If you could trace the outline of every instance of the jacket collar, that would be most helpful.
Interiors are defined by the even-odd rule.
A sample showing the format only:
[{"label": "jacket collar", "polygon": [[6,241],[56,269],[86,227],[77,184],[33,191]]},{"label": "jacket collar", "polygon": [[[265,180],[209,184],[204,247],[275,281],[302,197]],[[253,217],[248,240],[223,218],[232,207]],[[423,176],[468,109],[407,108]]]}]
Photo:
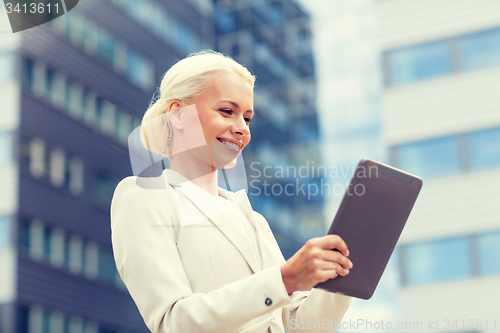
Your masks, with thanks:
[{"label": "jacket collar", "polygon": [[[163,173],[165,181],[177,191],[181,193],[183,197],[190,201],[194,206],[220,230],[238,250],[245,259],[254,273],[262,269],[259,261],[249,238],[244,236],[237,228],[229,227],[227,223],[238,223],[233,219],[233,215],[227,210],[216,211],[210,201],[205,199],[210,195],[183,176],[173,170],[165,169]],[[260,228],[256,228],[256,223],[255,216],[247,195],[244,189],[234,193],[218,187],[218,194],[235,204],[246,216],[256,230],[259,247],[261,247],[262,236]],[[181,226],[188,226],[192,223],[181,223]]]}]

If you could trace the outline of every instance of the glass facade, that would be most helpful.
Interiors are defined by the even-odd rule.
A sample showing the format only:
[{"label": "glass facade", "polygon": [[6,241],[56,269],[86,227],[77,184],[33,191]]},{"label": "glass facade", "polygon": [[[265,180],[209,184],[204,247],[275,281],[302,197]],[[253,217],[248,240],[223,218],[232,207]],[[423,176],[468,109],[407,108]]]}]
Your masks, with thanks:
[{"label": "glass facade", "polygon": [[487,167],[500,166],[500,128],[493,128],[471,133],[467,137],[467,148],[469,152],[469,164],[471,168],[482,168]]},{"label": "glass facade", "polygon": [[460,66],[461,70],[471,70],[500,65],[500,29],[493,29],[479,32],[461,37],[458,39],[459,51],[458,51]]},{"label": "glass facade", "polygon": [[388,51],[385,54],[385,58],[386,86],[395,86],[410,83],[463,71],[467,71],[500,65],[500,28],[496,28],[438,41],[422,44],[409,46]]},{"label": "glass facade", "polygon": [[[42,63],[28,58],[23,58],[22,63],[22,71],[23,83],[38,97],[48,102],[57,109],[66,113],[73,118],[84,123],[108,136],[112,137],[123,144],[127,144],[128,140],[128,136],[133,129],[133,124],[140,120],[136,117],[132,116],[130,112],[122,109],[100,96],[90,88],[81,84],[75,80],[51,68],[46,66]],[[130,65],[128,69],[135,81],[144,81],[150,73],[151,68],[141,67],[142,63],[132,56]],[[2,153],[7,155],[7,150],[3,150],[0,154],[0,164]],[[35,82],[40,82],[44,83],[35,88]],[[0,144],[2,139],[0,133]],[[143,73],[149,73],[147,76]]]},{"label": "glass facade", "polygon": [[432,177],[448,175],[464,172],[468,170],[477,170],[487,168],[500,167],[500,128],[490,128],[468,133],[416,142],[401,145],[393,147],[392,154],[392,163],[397,167],[408,172],[413,173],[422,177]]},{"label": "glass facade", "polygon": [[185,24],[163,6],[153,1],[147,0],[110,0],[116,5],[120,7],[133,19],[148,29],[155,35],[165,42],[175,47],[179,53],[183,54],[197,51],[211,46],[209,42],[202,41],[193,30],[193,29]]},{"label": "glass facade", "polygon": [[441,239],[409,244],[398,247],[401,251],[401,263],[403,283],[407,285],[415,285],[426,284],[449,281],[458,279],[469,278],[475,276],[487,276],[500,274],[500,230],[493,230],[489,232],[478,234],[473,234],[461,237]]},{"label": "glass facade", "polygon": [[[72,273],[79,275],[84,274],[87,278],[92,279],[96,278],[101,281],[109,283],[113,285],[117,288],[122,289],[123,285],[119,279],[111,249],[67,231],[50,226],[40,220],[28,219],[24,218],[19,221],[18,241],[21,252],[30,255],[33,259],[59,269],[67,270]],[[4,216],[0,218],[0,250],[8,246],[9,224],[9,218]]]},{"label": "glass facade", "polygon": [[[269,223],[286,258],[294,254],[311,235],[318,236],[324,233],[322,223],[307,223],[313,220],[322,221],[323,196],[315,192],[321,177],[305,178],[300,176],[292,177],[282,176],[279,171],[291,167],[296,169],[300,167],[307,168],[308,161],[299,159],[296,154],[298,146],[309,145],[317,148],[311,148],[309,156],[319,164],[321,159],[317,147],[319,143],[319,131],[315,93],[315,68],[312,55],[311,34],[311,20],[296,2],[287,0],[271,1],[231,2],[221,0],[215,1],[214,16],[214,24],[216,31],[217,49],[221,52],[231,55],[235,60],[247,66],[256,77],[254,107],[256,114],[250,127],[252,134],[252,140],[243,153],[247,165],[249,188],[249,197],[254,209],[262,213]],[[282,218],[287,211],[293,219]]]},{"label": "glass facade", "polygon": [[391,84],[394,85],[402,84],[438,76],[449,73],[452,71],[450,52],[450,43],[447,41],[440,41],[427,44],[410,47],[393,51],[387,54],[387,61],[388,65],[387,70],[389,74]]},{"label": "glass facade", "polygon": [[[316,133],[314,96],[295,87],[314,83],[314,66],[310,42],[310,22],[306,14],[292,1],[257,2],[232,4],[241,7],[229,10],[209,0],[173,1],[131,0],[92,1],[77,8],[46,26],[49,33],[36,34],[37,42],[47,47],[36,48],[36,43],[21,43],[15,53],[20,55],[22,84],[21,93],[26,102],[20,104],[22,119],[18,130],[20,142],[19,185],[18,238],[19,291],[36,290],[41,294],[33,296],[27,291],[17,311],[15,332],[141,332],[146,330],[144,323],[117,274],[109,239],[109,209],[111,196],[119,180],[131,173],[126,145],[129,133],[137,125],[155,85],[160,79],[158,70],[193,52],[206,48],[216,48],[215,38],[238,41],[237,45],[230,45],[230,52],[217,48],[224,53],[233,53],[258,76],[262,90],[271,92],[267,102],[260,106],[255,120],[256,132],[267,132],[263,140],[254,139],[255,145],[248,149],[249,154],[256,154],[264,143],[271,147],[270,152],[278,152],[275,165],[290,165],[294,157],[287,144],[301,142],[306,136],[313,145]],[[303,237],[322,232],[315,222],[321,212],[302,209],[308,204],[302,197],[272,196],[255,201],[277,232],[278,241],[286,243],[283,252],[287,258],[303,245]],[[212,12],[231,12],[235,20],[231,29],[227,22],[217,27],[225,33],[214,35]],[[300,105],[309,113],[303,131],[289,130],[302,120],[289,112],[290,107]],[[85,316],[39,305],[39,297],[50,297],[53,307],[72,309],[84,307]],[[70,298],[69,293],[92,295],[99,293],[98,299],[89,297],[83,304],[78,297]],[[113,319],[103,323],[96,321],[98,311],[104,311]],[[287,53],[287,40],[301,45]],[[0,83],[9,78],[9,72],[0,71]],[[37,273],[33,267],[41,268],[43,279],[32,278]],[[0,69],[10,60],[1,53]],[[4,235],[5,224],[0,219],[0,233]],[[11,139],[0,139],[0,144],[11,144]],[[146,55],[158,54],[162,49],[162,56],[155,58]],[[296,225],[304,222],[305,233]],[[144,35],[151,44],[137,38]],[[0,237],[0,248],[6,240]],[[103,159],[101,152],[108,152]],[[214,5],[219,11],[211,11]]]},{"label": "glass facade", "polygon": [[481,274],[487,275],[496,274],[500,274],[500,231],[496,231],[490,233],[482,234],[477,236],[477,240],[479,263],[479,269]]},{"label": "glass facade", "polygon": [[134,84],[145,90],[151,89],[154,85],[154,70],[152,61],[148,59],[137,51],[130,47],[124,42],[101,28],[86,17],[75,11],[70,11],[69,13],[53,21],[53,25],[57,31],[66,34],[72,43],[83,49],[86,53],[96,57],[116,72],[124,75]]},{"label": "glass facade", "polygon": [[424,176],[433,176],[457,173],[461,170],[461,159],[460,142],[458,136],[448,137],[407,144],[397,147],[396,154],[398,167],[408,172]]},{"label": "glass facade", "polygon": [[94,191],[93,196],[97,203],[101,204],[105,207],[110,207],[112,197],[117,184],[121,180],[106,172],[100,172],[96,174],[94,186]]},{"label": "glass facade", "polygon": [[462,238],[447,239],[408,245],[404,247],[403,255],[404,265],[403,279],[406,284],[420,284],[450,280],[469,277],[473,275],[473,264],[470,243],[466,237]]}]

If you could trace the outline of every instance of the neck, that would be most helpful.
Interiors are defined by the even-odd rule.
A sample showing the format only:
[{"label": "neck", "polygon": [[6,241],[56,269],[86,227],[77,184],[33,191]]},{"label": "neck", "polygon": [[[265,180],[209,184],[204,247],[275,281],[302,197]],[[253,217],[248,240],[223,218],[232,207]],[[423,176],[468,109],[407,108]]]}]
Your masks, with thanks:
[{"label": "neck", "polygon": [[194,184],[198,186],[204,190],[209,194],[214,196],[218,196],[218,186],[217,169],[210,164],[204,164],[196,163],[196,161],[187,161],[186,158],[182,158],[182,156],[177,155],[172,160],[170,165],[170,169],[177,172],[188,179]]}]

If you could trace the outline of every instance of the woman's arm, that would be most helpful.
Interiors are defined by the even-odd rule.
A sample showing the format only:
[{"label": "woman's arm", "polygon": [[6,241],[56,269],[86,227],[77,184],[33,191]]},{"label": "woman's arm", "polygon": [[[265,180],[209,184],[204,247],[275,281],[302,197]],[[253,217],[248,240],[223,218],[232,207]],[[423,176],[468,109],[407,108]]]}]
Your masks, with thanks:
[{"label": "woman's arm", "polygon": [[[351,297],[336,294],[317,289],[308,290],[319,282],[341,275],[346,275],[345,269],[352,266],[347,258],[348,253],[346,244],[337,236],[330,235],[309,240],[299,251],[286,262],[283,257],[281,268],[284,283],[288,291],[292,292],[292,302],[284,307],[282,311],[282,319],[285,330],[290,333],[306,332],[310,333],[333,332],[336,328],[335,324],[340,323],[352,300]],[[256,213],[260,227],[265,231],[267,238],[273,242],[272,246],[273,250],[281,252],[278,245],[266,220],[261,214]],[[336,247],[340,252],[330,250]]]},{"label": "woman's arm", "polygon": [[115,191],[111,208],[112,241],[116,264],[119,272],[147,325],[152,332],[168,332],[177,333],[194,332],[198,333],[209,332],[220,333],[233,331],[239,326],[259,316],[264,315],[290,303],[290,299],[283,284],[279,264],[205,294],[193,293],[183,267],[183,263],[176,248],[176,228],[179,228],[169,188],[142,188],[136,184],[136,178],[130,177],[120,182]]}]

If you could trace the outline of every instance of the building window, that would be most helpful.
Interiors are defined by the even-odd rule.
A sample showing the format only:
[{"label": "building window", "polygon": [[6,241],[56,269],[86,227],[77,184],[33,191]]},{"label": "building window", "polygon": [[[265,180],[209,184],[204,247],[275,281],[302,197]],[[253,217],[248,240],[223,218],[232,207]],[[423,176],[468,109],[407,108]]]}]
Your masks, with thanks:
[{"label": "building window", "polygon": [[29,86],[30,87],[32,86],[34,69],[34,64],[33,60],[27,58],[23,58],[22,65],[22,76],[23,82]]},{"label": "building window", "polygon": [[0,216],[0,250],[4,249],[9,247],[10,231],[10,218],[7,216]]},{"label": "building window", "polygon": [[59,228],[53,228],[52,230],[50,248],[51,246],[49,259],[51,264],[57,267],[64,265],[65,246],[66,245],[65,240],[65,236],[64,231]]},{"label": "building window", "polygon": [[128,1],[118,0],[111,0],[114,4],[123,8],[129,15],[132,18],[144,26],[168,43],[176,46],[181,51],[185,53],[189,51],[193,51],[199,49],[202,42],[190,28],[180,23],[176,17],[171,15],[161,6],[154,2],[145,0],[141,1],[132,0]]},{"label": "building window", "polygon": [[65,319],[65,328],[64,333],[82,333],[83,331],[83,320],[80,318],[76,316],[66,316]]},{"label": "building window", "polygon": [[31,175],[37,178],[48,177],[52,185],[59,188],[65,188],[75,195],[80,194],[83,190],[83,161],[79,158],[70,154],[59,148],[55,147],[48,147],[44,141],[38,138],[30,139],[23,136],[21,144],[21,162],[28,163]]},{"label": "building window", "polygon": [[281,2],[275,2],[268,4],[266,10],[264,10],[267,16],[267,20],[273,25],[278,25],[283,22],[283,11],[281,7]]},{"label": "building window", "polygon": [[479,168],[500,165],[500,128],[489,129],[475,132],[467,135],[467,144],[469,159],[468,158],[469,167],[474,168]]},{"label": "building window", "polygon": [[82,117],[83,111],[83,90],[80,85],[73,81],[69,81],[66,88],[66,100],[65,107],[68,112],[77,119]]},{"label": "building window", "polygon": [[25,306],[18,306],[17,311],[17,316],[16,320],[17,328],[17,332],[22,333],[30,333],[29,330],[29,315],[30,311],[29,307]]},{"label": "building window", "polygon": [[20,248],[24,250],[29,251],[30,245],[31,244],[30,239],[31,238],[30,233],[30,228],[31,224],[29,220],[27,219],[21,219],[19,223],[18,235]]},{"label": "building window", "polygon": [[99,252],[99,277],[101,280],[109,282],[114,284],[116,281],[116,276],[117,272],[115,267],[115,263],[114,259],[113,254],[110,250],[107,250],[100,247]]},{"label": "building window", "polygon": [[[80,47],[87,53],[94,56],[110,66],[116,72],[123,74],[134,84],[144,89],[152,88],[154,79],[153,67],[153,63],[135,51],[129,48],[119,40],[82,15],[72,11],[52,23],[54,28],[67,35],[71,42]],[[135,56],[133,64],[129,59],[129,55],[125,56],[126,53],[133,53]],[[138,60],[135,59],[140,59],[140,68],[136,69]],[[133,65],[132,75],[128,68]],[[126,66],[125,65],[125,57],[127,57]],[[142,72],[137,75],[137,71]]]},{"label": "building window", "polygon": [[475,170],[500,166],[500,151],[498,148],[500,145],[500,128],[494,128],[473,132],[466,134],[434,139],[406,144],[394,147],[392,153],[392,161],[397,167],[409,172],[425,177],[432,176],[438,176],[462,172],[468,169]]},{"label": "building window", "polygon": [[67,160],[66,171],[67,169],[67,182],[68,188],[71,193],[75,195],[82,193],[84,184],[83,179],[84,177],[83,172],[84,174],[83,161],[79,158],[71,156]]},{"label": "building window", "polygon": [[33,74],[32,88],[32,92],[39,97],[44,98],[45,98],[46,94],[45,88],[46,80],[46,76],[47,68],[45,64],[38,61],[35,61],[34,65]]},{"label": "building window", "polygon": [[107,134],[114,134],[115,130],[116,122],[115,118],[116,110],[116,106],[106,101],[103,103],[100,126],[101,131]]},{"label": "building window", "polygon": [[71,235],[69,238],[67,248],[68,249],[67,260],[68,269],[74,274],[78,274],[82,272],[83,264],[83,242],[80,236],[75,235]]},{"label": "building window", "polygon": [[218,29],[222,32],[224,33],[228,33],[237,31],[238,26],[237,19],[237,12],[234,11],[230,12],[223,10],[217,10],[216,13],[215,20],[215,24]]},{"label": "building window", "polygon": [[98,277],[99,271],[99,248],[97,244],[92,241],[88,240],[84,243],[83,252],[83,271],[85,276],[90,279],[94,279]]},{"label": "building window", "polygon": [[478,235],[477,240],[479,263],[479,269],[481,274],[489,275],[492,274],[500,274],[500,231],[495,232],[486,234]]},{"label": "building window", "polygon": [[59,187],[63,186],[65,179],[65,170],[66,162],[65,154],[63,150],[58,148],[53,148],[50,153],[50,178],[51,182],[55,187]]},{"label": "building window", "polygon": [[52,241],[52,228],[45,226],[44,225],[43,232],[43,243],[42,241],[43,247],[43,257],[47,259],[51,257],[52,253],[52,245],[51,247]]},{"label": "building window", "polygon": [[[36,89],[38,95],[58,108],[67,112],[73,117],[79,120],[83,120],[86,124],[101,132],[111,136],[125,145],[128,141],[128,136],[131,131],[132,123],[136,120],[123,111],[119,110],[117,106],[106,100],[98,96],[88,88],[82,86],[58,72],[48,69],[44,64],[36,63],[24,57],[24,72],[25,79],[31,87],[31,82],[36,75],[36,82],[41,82]],[[152,74],[152,69],[147,64],[143,62],[140,57],[131,62],[137,61],[137,66],[128,69],[132,75],[137,75],[136,80],[142,80],[144,84],[149,81],[148,77]],[[33,152],[36,156],[35,150],[39,152],[38,158],[45,154],[46,163],[44,167],[48,168],[50,158],[46,148],[43,148],[44,142],[33,143]],[[33,163],[34,171],[33,176],[40,177],[44,175],[49,171],[42,168],[43,164],[41,159],[34,158]],[[0,166],[2,161],[2,152],[5,157],[9,150],[4,148],[0,154]],[[23,150],[23,158],[29,160],[29,155]],[[2,142],[2,135],[0,132],[0,145]],[[66,167],[66,171],[70,170]]]},{"label": "building window", "polygon": [[97,35],[97,51],[96,53],[99,58],[110,65],[114,67],[116,62],[118,45],[118,41],[113,37],[107,33],[103,31],[99,31]]},{"label": "building window", "polygon": [[96,323],[88,321],[84,321],[83,324],[82,329],[82,333],[98,333],[98,326]]},{"label": "building window", "polygon": [[[417,81],[451,73],[455,71],[466,71],[500,65],[500,29],[497,28],[452,38],[446,40],[411,46],[393,50],[387,51],[385,55],[386,65],[386,85],[391,86],[398,85]],[[452,64],[452,58],[456,58],[457,61]],[[451,45],[457,46],[452,48]]]},{"label": "building window", "polygon": [[483,31],[461,37],[458,40],[458,44],[460,68],[464,70],[472,70],[492,66],[500,65],[500,29],[495,29],[493,30]]},{"label": "building window", "polygon": [[128,48],[127,55],[127,70],[126,68],[128,78],[135,84],[140,86],[145,89],[148,89],[152,87],[154,79],[153,67],[151,63],[149,62],[143,57],[136,52]]},{"label": "building window", "polygon": [[460,141],[457,136],[434,139],[420,142],[412,143],[396,147],[395,152],[396,165],[402,170],[422,176],[431,176],[457,173],[462,169],[461,156]]},{"label": "building window", "polygon": [[410,244],[403,247],[403,277],[406,284],[422,284],[469,277],[473,275],[473,261],[471,248],[469,239],[465,236],[460,238],[446,239],[415,244]]},{"label": "building window", "polygon": [[38,138],[31,139],[30,145],[29,162],[29,166],[31,174],[35,177],[40,177],[44,176],[47,172],[48,164],[46,150],[46,146],[44,141]]},{"label": "building window", "polygon": [[117,120],[116,129],[116,135],[117,137],[122,143],[127,144],[128,142],[128,137],[132,131],[132,119],[133,121],[132,116],[131,116],[123,111],[119,110],[121,111],[117,112],[117,117],[116,122]]},{"label": "building window", "polygon": [[82,96],[82,107],[83,119],[86,124],[90,126],[92,126],[94,122],[95,117],[96,101],[97,97],[95,93],[94,93],[87,88],[86,87],[83,91]]},{"label": "building window", "polygon": [[51,102],[56,106],[61,109],[65,109],[64,108],[66,104],[66,92],[67,88],[66,77],[60,73],[55,73],[54,78],[54,87],[51,98]]},{"label": "building window", "polygon": [[52,69],[47,69],[45,76],[45,87],[46,97],[52,104],[55,99],[57,99],[55,96],[55,91],[54,87],[55,83],[55,73]]},{"label": "building window", "polygon": [[109,207],[111,203],[112,196],[116,187],[119,182],[119,179],[108,174],[103,172],[96,174],[96,180],[94,188],[94,197],[97,202],[107,207]]},{"label": "building window", "polygon": [[416,81],[449,73],[452,71],[451,55],[450,50],[450,45],[449,41],[439,41],[430,43],[408,47],[391,51],[386,54],[387,68],[387,83],[390,85],[397,85]]},{"label": "building window", "polygon": [[317,118],[316,115],[311,115],[297,118],[295,123],[296,131],[295,130],[297,140],[304,142],[313,142],[318,140],[319,134],[319,130],[317,122]]},{"label": "building window", "polygon": [[29,253],[32,258],[36,260],[41,260],[44,256],[44,250],[46,250],[44,246],[45,235],[44,233],[45,229],[43,224],[40,220],[36,219],[31,221],[30,226],[30,233],[29,238],[30,242],[29,247]]}]

